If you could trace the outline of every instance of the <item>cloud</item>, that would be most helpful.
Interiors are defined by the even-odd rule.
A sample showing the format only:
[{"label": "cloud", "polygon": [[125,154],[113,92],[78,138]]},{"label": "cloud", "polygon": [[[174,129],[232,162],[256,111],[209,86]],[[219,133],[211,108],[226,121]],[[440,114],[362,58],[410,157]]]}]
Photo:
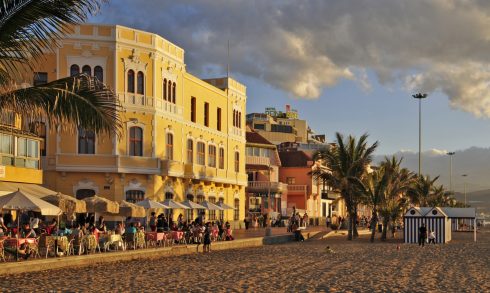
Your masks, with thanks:
[{"label": "cloud", "polygon": [[266,0],[182,0],[178,1],[162,0],[118,0],[111,2],[95,20],[103,22],[118,23],[158,33],[184,48],[189,69],[198,74],[209,72],[209,68],[221,68],[221,72],[225,73],[228,39],[231,46],[231,68],[233,72],[258,78],[297,97],[310,99],[319,97],[326,88],[334,86],[344,79],[354,80],[362,89],[368,90],[372,87],[366,72],[372,72],[379,82],[389,87],[398,82],[404,82],[407,91],[442,92],[448,96],[452,107],[466,111],[480,117],[490,117],[490,53],[490,1],[476,0],[341,0]]}]

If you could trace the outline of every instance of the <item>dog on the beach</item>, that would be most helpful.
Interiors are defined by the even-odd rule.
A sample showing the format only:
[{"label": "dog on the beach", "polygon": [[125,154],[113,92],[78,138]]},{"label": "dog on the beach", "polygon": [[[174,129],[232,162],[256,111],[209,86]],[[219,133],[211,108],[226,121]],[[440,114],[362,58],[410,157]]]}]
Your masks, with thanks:
[{"label": "dog on the beach", "polygon": [[329,247],[331,246],[327,246],[325,250],[326,253],[329,254],[333,254],[336,252],[334,250]]}]

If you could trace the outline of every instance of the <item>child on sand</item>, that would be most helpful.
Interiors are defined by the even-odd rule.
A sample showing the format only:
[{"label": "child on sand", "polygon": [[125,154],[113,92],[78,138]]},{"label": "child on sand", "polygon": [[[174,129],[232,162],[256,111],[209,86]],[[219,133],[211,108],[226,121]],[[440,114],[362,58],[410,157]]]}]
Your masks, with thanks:
[{"label": "child on sand", "polygon": [[431,243],[435,244],[435,231],[430,231],[429,234],[428,238],[428,242],[429,244]]},{"label": "child on sand", "polygon": [[328,246],[327,246],[325,250],[326,253],[329,254],[333,254],[336,252]]}]

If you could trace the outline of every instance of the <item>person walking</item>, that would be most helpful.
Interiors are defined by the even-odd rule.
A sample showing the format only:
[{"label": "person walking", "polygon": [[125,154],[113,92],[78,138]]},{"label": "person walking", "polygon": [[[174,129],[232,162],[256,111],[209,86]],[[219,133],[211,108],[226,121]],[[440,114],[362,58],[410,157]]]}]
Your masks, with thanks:
[{"label": "person walking", "polygon": [[436,236],[435,235],[435,231],[429,231],[428,242],[429,244],[432,243],[435,245],[435,240]]},{"label": "person walking", "polygon": [[419,246],[420,246],[424,247],[427,236],[427,230],[425,226],[425,223],[422,223],[421,227],[419,227],[419,233],[418,242]]}]

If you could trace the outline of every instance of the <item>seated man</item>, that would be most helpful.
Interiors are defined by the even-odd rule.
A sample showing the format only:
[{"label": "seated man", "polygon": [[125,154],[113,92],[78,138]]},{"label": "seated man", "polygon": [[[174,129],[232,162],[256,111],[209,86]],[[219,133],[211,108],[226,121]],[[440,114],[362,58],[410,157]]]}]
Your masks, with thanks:
[{"label": "seated man", "polygon": [[36,235],[35,231],[31,228],[29,224],[25,223],[21,232],[21,236],[24,238],[35,238],[36,236]]},{"label": "seated man", "polygon": [[17,248],[15,248],[5,247],[4,250],[5,251],[11,254],[17,258],[18,256],[23,258],[27,260],[34,251],[30,249],[29,244],[25,242],[24,242]]},{"label": "seated man", "polygon": [[292,226],[291,228],[294,235],[296,241],[304,241],[304,238],[302,234],[301,235],[301,231],[295,221]]}]

